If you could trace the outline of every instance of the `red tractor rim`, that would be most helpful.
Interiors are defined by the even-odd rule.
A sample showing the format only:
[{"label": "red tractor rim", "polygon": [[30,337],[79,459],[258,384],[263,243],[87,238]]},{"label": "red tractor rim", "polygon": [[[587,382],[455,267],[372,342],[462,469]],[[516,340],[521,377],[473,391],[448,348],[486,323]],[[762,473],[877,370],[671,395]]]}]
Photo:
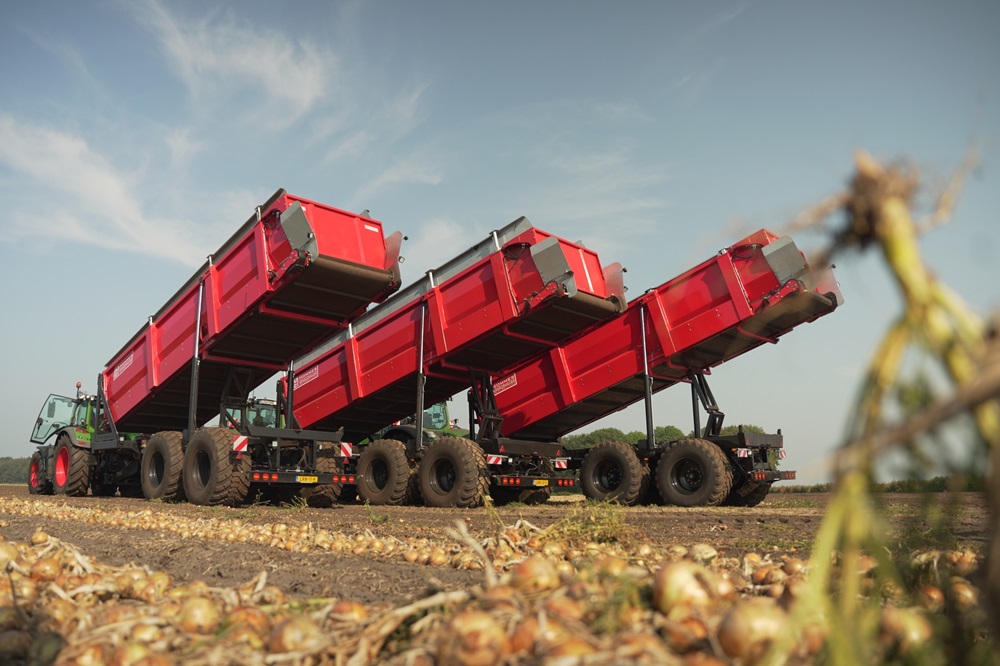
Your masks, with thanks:
[{"label": "red tractor rim", "polygon": [[39,465],[37,461],[32,461],[30,468],[30,479],[29,483],[33,489],[39,485],[38,472]]},{"label": "red tractor rim", "polygon": [[68,478],[69,458],[69,451],[67,447],[62,447],[57,454],[55,469],[55,480],[57,485],[61,487],[65,484]]}]

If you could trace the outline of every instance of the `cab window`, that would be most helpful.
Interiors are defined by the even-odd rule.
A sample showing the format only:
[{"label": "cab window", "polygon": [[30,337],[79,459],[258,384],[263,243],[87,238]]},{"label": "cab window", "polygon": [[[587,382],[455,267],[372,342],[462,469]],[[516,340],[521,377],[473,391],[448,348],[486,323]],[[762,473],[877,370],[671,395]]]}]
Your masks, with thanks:
[{"label": "cab window", "polygon": [[88,418],[88,413],[91,403],[87,400],[83,400],[78,403],[72,422],[73,425],[78,425],[82,427],[88,427],[89,423]]},{"label": "cab window", "polygon": [[423,427],[432,430],[443,430],[447,424],[446,410],[445,405],[439,403],[428,408],[424,411],[423,420]]},{"label": "cab window", "polygon": [[38,416],[31,439],[33,443],[42,444],[56,431],[72,423],[74,412],[77,402],[76,400],[64,396],[50,395]]}]

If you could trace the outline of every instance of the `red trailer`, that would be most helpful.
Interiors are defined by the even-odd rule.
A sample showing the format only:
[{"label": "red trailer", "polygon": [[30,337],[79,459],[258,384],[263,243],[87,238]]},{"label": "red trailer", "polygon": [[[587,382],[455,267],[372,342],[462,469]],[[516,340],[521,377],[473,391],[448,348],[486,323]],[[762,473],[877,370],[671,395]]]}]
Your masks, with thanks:
[{"label": "red trailer", "polygon": [[[439,402],[522,361],[552,349],[580,331],[621,312],[624,304],[620,265],[602,268],[597,253],[534,227],[526,219],[520,218],[359,318],[351,326],[296,363],[290,399],[297,424],[312,428],[344,427],[346,441],[356,442],[404,417],[422,413],[424,404]],[[485,470],[484,443],[444,437],[424,448],[421,429],[417,428],[414,438],[386,439],[372,442],[356,460],[358,489],[363,498],[374,503],[401,503],[415,497],[417,481],[425,502],[438,506],[478,504],[489,483],[479,475]],[[421,459],[419,480],[414,467]]]},{"label": "red trailer", "polygon": [[[156,497],[180,497],[183,468],[183,493],[197,504],[242,501],[252,474],[278,484],[314,483],[333,479],[329,468],[318,475],[317,440],[335,440],[338,434],[264,429],[245,423],[247,399],[255,388],[334,332],[345,328],[373,303],[383,301],[399,287],[398,256],[402,236],[398,232],[386,238],[379,221],[279,191],[269,199],[113,357],[98,378],[97,396],[50,397],[31,440],[43,446],[32,475],[61,493],[85,494],[89,486],[101,494],[121,492]],[[217,413],[224,416],[221,428],[200,428]]]},{"label": "red trailer", "polygon": [[[745,433],[721,438],[722,415],[704,377],[711,368],[766,343],[773,343],[795,327],[832,312],[842,300],[831,271],[812,272],[792,240],[761,230],[734,244],[698,266],[632,300],[622,316],[597,325],[572,340],[495,378],[491,397],[502,420],[501,434],[513,439],[550,441],[641,400],[646,400],[647,439],[636,448],[620,442],[594,447],[582,460],[580,482],[587,496],[598,499],[615,498],[626,503],[639,502],[649,486],[653,497],[674,504],[753,504],[762,500],[774,480],[794,478],[794,472],[776,471],[774,461],[783,446],[782,436]],[[694,396],[695,438],[659,445],[653,435],[650,395],[680,382],[690,382]],[[709,412],[707,427],[701,430],[697,401]]]}]

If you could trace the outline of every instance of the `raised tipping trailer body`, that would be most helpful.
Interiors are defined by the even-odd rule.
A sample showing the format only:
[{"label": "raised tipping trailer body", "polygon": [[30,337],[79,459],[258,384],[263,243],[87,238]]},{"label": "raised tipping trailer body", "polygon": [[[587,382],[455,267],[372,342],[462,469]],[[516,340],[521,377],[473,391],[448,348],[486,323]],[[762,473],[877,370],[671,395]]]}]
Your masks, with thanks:
[{"label": "raised tipping trailer body", "polygon": [[[488,377],[553,348],[580,331],[621,312],[624,302],[620,264],[602,268],[597,253],[533,227],[525,218],[519,218],[370,311],[313,352],[296,362],[291,395],[295,419],[302,427],[345,428],[344,441],[357,442],[406,417],[421,413],[424,406],[440,402],[473,385],[478,377]],[[359,464],[359,489],[365,500],[381,501],[374,487],[366,489],[364,453],[351,462]],[[419,427],[416,441],[403,442],[406,457],[415,462],[422,454],[423,444]],[[480,440],[478,457],[490,451],[490,443]]]},{"label": "raised tipping trailer body", "polygon": [[[650,395],[680,382],[689,382],[710,412],[709,425],[721,426],[721,415],[703,379],[708,370],[766,343],[773,343],[790,330],[833,311],[842,300],[831,271],[814,273],[792,241],[761,229],[692,269],[632,300],[622,316],[599,324],[564,344],[495,378],[492,387],[504,437],[522,440],[548,442],[644,399],[647,400],[647,430],[652,438]],[[730,447],[733,456],[748,458],[782,446],[781,435],[764,436],[741,432]],[[761,465],[754,480],[764,482],[794,477],[794,472],[774,472]],[[640,454],[648,458],[654,443],[647,440]],[[695,430],[700,428],[695,408]]]},{"label": "raised tipping trailer body", "polygon": [[399,287],[398,258],[400,234],[385,238],[380,222],[279,191],[250,218],[192,277],[111,360],[102,372],[103,388],[111,416],[118,429],[141,433],[187,428],[192,359],[198,357],[200,365],[195,419],[200,425],[219,412],[219,399],[232,368],[244,370],[244,390],[251,391],[337,330],[343,329],[372,303],[383,300]]},{"label": "raised tipping trailer body", "polygon": [[623,302],[618,265],[609,268],[607,280],[596,253],[531,226],[526,219],[520,218],[375,308],[313,352],[295,362],[293,414],[302,427],[345,428],[345,440],[358,441],[388,425],[414,414],[419,375],[425,377],[424,402],[429,406],[470,387],[470,370],[494,374],[556,346],[577,332],[621,311]]}]

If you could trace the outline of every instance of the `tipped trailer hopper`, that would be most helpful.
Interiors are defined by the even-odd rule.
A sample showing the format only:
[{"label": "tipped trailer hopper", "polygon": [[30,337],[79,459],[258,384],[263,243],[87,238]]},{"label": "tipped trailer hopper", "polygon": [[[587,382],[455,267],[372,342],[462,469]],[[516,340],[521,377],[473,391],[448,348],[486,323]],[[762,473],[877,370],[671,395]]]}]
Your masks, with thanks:
[{"label": "tipped trailer hopper", "polygon": [[[645,403],[647,438],[635,446],[617,441],[598,445],[588,451],[570,451],[570,467],[579,467],[582,491],[593,499],[614,499],[627,504],[650,501],[687,506],[725,504],[749,506],[761,502],[774,481],[795,478],[795,472],[777,470],[777,459],[782,456],[783,436],[740,431],[732,436],[721,436],[723,417],[704,376],[711,368],[778,338],[796,327],[832,312],[843,301],[831,270],[813,272],[792,240],[761,229],[692,269],[632,300],[623,315],[590,329],[564,345],[495,378],[487,398],[501,424],[501,433],[508,438],[549,442],[641,400]],[[691,384],[695,437],[673,442],[656,442],[654,435],[651,395],[679,383]],[[708,414],[706,426],[701,428],[699,404]]]},{"label": "tipped trailer hopper", "polygon": [[[368,312],[309,355],[295,362],[291,390],[278,391],[287,395],[296,424],[311,428],[344,428],[344,441],[357,443],[395,423],[476,384],[488,384],[492,376],[559,345],[578,332],[621,312],[625,304],[620,264],[602,267],[594,251],[535,228],[521,217]],[[362,498],[374,504],[400,504],[415,501],[419,493],[430,506],[476,506],[489,491],[490,479],[486,474],[486,456],[497,452],[497,444],[482,436],[477,441],[445,436],[425,443],[422,428],[395,428],[365,446],[350,449],[341,483],[355,483]],[[546,460],[534,455],[537,474],[528,480],[546,488],[551,480]],[[524,449],[524,460],[532,460],[533,451]]]},{"label": "tipped trailer hopper", "polygon": [[[383,301],[399,287],[398,256],[402,234],[385,237],[380,221],[278,191],[250,217],[112,358],[99,375],[96,396],[80,392],[73,398],[51,395],[39,416],[31,440],[41,446],[32,462],[30,488],[35,492],[115,494],[174,499],[185,497],[198,504],[235,503],[244,499],[251,481],[291,488],[333,479],[324,443],[338,440],[338,433],[259,427],[247,421],[246,404],[252,391],[277,372],[288,371],[290,362],[357,318],[374,302]],[[216,414],[225,415],[219,428],[200,428]]]}]

